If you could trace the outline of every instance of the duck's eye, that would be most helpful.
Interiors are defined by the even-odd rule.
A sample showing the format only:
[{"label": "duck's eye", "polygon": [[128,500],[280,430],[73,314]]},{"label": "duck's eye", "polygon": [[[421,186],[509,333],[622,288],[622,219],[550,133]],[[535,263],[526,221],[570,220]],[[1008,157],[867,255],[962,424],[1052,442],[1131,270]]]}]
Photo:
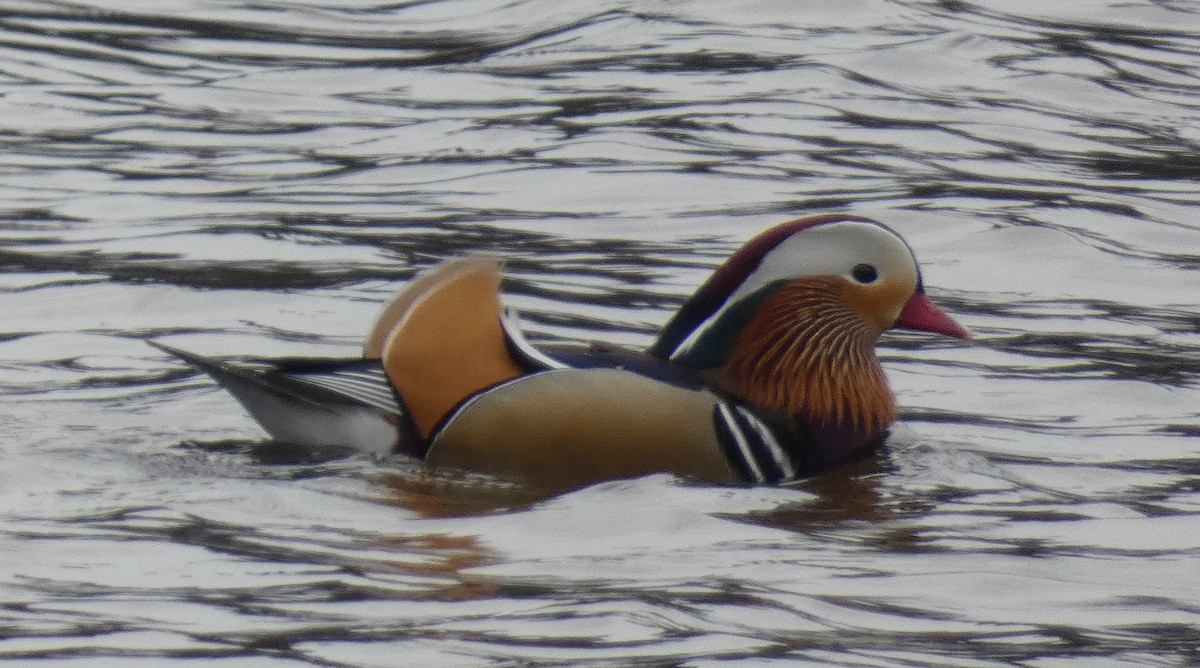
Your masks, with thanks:
[{"label": "duck's eye", "polygon": [[878,278],[878,271],[872,264],[861,263],[854,266],[851,271],[852,277],[858,282],[864,284],[869,284],[875,282]]}]

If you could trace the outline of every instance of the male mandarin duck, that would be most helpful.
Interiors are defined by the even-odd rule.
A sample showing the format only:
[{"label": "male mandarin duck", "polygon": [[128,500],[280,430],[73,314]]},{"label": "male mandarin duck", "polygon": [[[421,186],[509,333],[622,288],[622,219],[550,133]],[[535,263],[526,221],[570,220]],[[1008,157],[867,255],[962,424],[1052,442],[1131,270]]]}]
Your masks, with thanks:
[{"label": "male mandarin duck", "polygon": [[790,221],[758,234],[727,260],[680,309],[647,352],[637,352],[609,345],[540,350],[529,344],[500,303],[500,263],[492,258],[470,257],[446,262],[416,280],[387,304],[365,341],[363,358],[264,360],[234,365],[153,343],[208,373],[236,397],[275,439],[312,446],[347,445],[377,453],[405,452],[438,467],[457,467],[559,488],[657,472],[671,472],[714,483],[779,483],[821,472],[879,446],[896,416],[895,402],[873,348],[882,332],[893,327],[920,330],[966,339],[971,335],[926,297],[913,252],[901,237],[880,223],[860,217],[826,215]]}]

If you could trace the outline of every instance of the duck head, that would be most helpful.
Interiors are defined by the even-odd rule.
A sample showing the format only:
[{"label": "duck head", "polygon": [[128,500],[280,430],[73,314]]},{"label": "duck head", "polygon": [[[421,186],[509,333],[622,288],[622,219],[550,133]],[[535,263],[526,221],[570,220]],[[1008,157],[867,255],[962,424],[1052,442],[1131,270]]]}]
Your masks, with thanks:
[{"label": "duck head", "polygon": [[907,328],[967,339],[970,333],[944,313],[925,295],[919,270],[911,249],[900,236],[882,224],[865,218],[835,215],[804,218],[779,225],[756,236],[730,257],[686,303],[668,324],[650,352],[678,364],[703,371],[715,385],[757,407],[798,420],[817,431],[859,442],[879,441],[896,415],[895,403],[874,350],[878,337],[889,328]]}]

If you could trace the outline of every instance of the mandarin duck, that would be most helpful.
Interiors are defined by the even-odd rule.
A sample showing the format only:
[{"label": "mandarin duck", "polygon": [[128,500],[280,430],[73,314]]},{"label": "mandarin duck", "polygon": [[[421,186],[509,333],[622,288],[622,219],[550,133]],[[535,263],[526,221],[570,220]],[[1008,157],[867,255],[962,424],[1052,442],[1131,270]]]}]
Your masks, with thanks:
[{"label": "mandarin duck", "polygon": [[926,297],[918,267],[908,244],[890,228],[866,218],[831,215],[799,219],[770,228],[743,245],[685,302],[647,351],[635,351],[605,344],[539,349],[526,340],[500,301],[500,262],[490,257],[469,257],[445,262],[413,282],[386,305],[366,338],[362,358],[249,360],[234,364],[150,342],[214,377],[278,440],[311,446],[348,446],[378,454],[403,453],[424,459],[430,466],[466,469],[563,489],[606,480],[666,471],[713,483],[781,483],[809,476],[871,451],[884,439],[898,412],[874,348],[879,335],[893,326],[967,339],[970,334]]}]

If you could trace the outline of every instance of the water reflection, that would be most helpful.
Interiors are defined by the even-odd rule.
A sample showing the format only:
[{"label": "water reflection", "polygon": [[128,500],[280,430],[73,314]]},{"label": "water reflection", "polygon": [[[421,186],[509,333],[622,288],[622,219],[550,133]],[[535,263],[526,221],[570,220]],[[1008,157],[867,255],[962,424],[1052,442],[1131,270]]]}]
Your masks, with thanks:
[{"label": "water reflection", "polygon": [[[533,665],[644,665],[757,661],[834,665],[1195,664],[1198,387],[1196,171],[1196,12],[1189,3],[989,5],[967,2],[782,3],[591,3],[171,3],[135,9],[114,0],[1,2],[0,331],[0,448],[9,475],[0,491],[0,557],[6,629],[0,656],[9,660],[230,661],[288,665]],[[886,452],[791,489],[709,488],[658,475],[550,496],[332,452],[296,452],[265,441],[234,403],[144,346],[143,337],[176,336],[200,351],[226,355],[352,355],[381,302],[418,272],[449,256],[485,251],[507,258],[506,293],[537,340],[605,340],[641,346],[714,265],[756,230],[808,212],[834,208],[876,217],[898,228],[915,247],[935,297],[979,334],[970,348],[908,335],[887,336],[882,353],[905,416]]]},{"label": "water reflection", "polygon": [[425,470],[418,462],[393,462],[393,469],[372,477],[373,485],[382,493],[379,500],[411,512],[423,518],[452,518],[527,510],[535,504],[560,494],[562,490],[532,488],[466,472]]}]

